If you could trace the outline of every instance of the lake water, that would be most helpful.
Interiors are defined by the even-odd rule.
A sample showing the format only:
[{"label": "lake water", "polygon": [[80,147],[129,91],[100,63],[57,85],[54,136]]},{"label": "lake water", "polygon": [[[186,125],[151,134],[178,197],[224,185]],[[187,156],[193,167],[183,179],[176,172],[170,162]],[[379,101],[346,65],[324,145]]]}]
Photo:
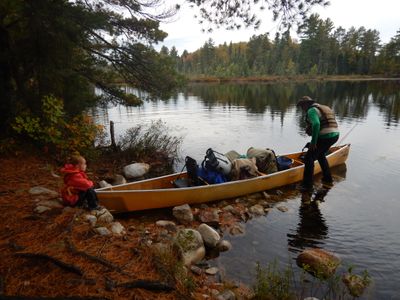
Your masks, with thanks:
[{"label": "lake water", "polygon": [[[135,108],[119,106],[92,111],[98,122],[108,126],[110,120],[114,121],[117,134],[123,134],[127,128],[161,119],[168,125],[170,134],[184,137],[181,152],[182,157],[188,155],[201,162],[208,147],[224,153],[233,150],[244,154],[249,147],[272,148],[278,153],[298,152],[307,142],[300,111],[295,107],[296,99],[304,95],[315,97],[319,103],[328,105],[335,110],[340,128],[342,143],[351,143],[350,154],[346,165],[333,169],[335,184],[319,205],[309,206],[302,205],[301,194],[291,189],[284,189],[282,200],[289,211],[284,213],[274,209],[265,216],[253,218],[244,224],[246,231],[245,235],[231,236],[227,233],[223,237],[231,241],[233,248],[210,262],[214,265],[219,266],[226,277],[248,284],[253,284],[256,261],[263,266],[275,261],[283,266],[292,265],[300,250],[310,247],[319,247],[336,253],[342,260],[343,269],[353,265],[353,272],[358,274],[366,269],[374,281],[364,299],[400,299],[400,195],[400,80],[382,81],[286,83],[276,84],[199,84],[191,85],[167,101],[146,102],[143,106]],[[176,169],[181,170],[182,164],[177,164]]]}]

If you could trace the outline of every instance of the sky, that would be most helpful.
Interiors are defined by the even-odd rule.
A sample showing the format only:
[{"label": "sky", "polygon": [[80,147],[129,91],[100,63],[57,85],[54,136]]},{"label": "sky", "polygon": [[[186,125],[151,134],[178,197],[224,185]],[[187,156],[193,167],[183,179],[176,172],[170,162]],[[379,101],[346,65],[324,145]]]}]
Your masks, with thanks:
[{"label": "sky", "polygon": [[[379,32],[382,43],[388,43],[400,28],[400,0],[330,0],[331,4],[327,7],[317,7],[312,10],[312,13],[318,13],[322,19],[331,18],[335,28],[340,26],[348,30],[352,25],[356,28],[363,26],[367,29],[376,30]],[[259,30],[245,29],[238,31],[230,31],[222,29],[215,30],[211,33],[205,33],[201,32],[201,28],[194,16],[196,11],[183,4],[181,9],[171,22],[167,23],[161,23],[160,28],[164,31],[168,33],[168,37],[161,43],[155,47],[158,51],[163,45],[170,49],[174,45],[180,54],[185,50],[192,52],[202,47],[209,38],[212,38],[216,46],[224,43],[248,41],[251,36],[263,34],[269,32],[271,38],[274,38],[278,25],[272,21],[271,13],[267,10],[259,14],[262,20],[262,23]],[[296,37],[295,32],[292,32],[292,37]]]}]

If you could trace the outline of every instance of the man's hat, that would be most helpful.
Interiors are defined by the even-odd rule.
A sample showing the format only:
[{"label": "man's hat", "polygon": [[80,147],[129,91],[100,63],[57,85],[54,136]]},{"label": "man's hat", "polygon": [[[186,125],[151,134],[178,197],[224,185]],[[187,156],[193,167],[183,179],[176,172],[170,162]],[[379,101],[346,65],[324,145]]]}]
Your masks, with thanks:
[{"label": "man's hat", "polygon": [[298,107],[303,105],[304,104],[310,104],[310,105],[316,102],[310,97],[308,96],[304,96],[302,97],[298,100],[297,105]]}]

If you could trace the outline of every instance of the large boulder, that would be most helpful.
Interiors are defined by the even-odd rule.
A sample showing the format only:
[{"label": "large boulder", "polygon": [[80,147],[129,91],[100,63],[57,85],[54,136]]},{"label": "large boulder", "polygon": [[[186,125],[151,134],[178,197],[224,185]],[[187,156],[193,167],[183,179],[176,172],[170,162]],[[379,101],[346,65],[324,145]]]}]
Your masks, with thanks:
[{"label": "large boulder", "polygon": [[128,165],[123,168],[123,172],[126,178],[136,178],[144,176],[149,171],[150,167],[150,165],[146,163],[134,163],[129,165]]},{"label": "large boulder", "polygon": [[205,249],[201,234],[197,231],[193,229],[182,229],[178,231],[178,232],[174,240],[174,244],[178,248],[185,266],[189,266],[196,263],[200,262],[204,257],[206,252]]},{"label": "large boulder", "polygon": [[199,225],[198,230],[199,231],[201,235],[205,245],[210,248],[214,248],[217,245],[221,238],[218,232],[214,229],[206,224],[202,223],[204,224]]},{"label": "large boulder", "polygon": [[328,278],[332,276],[335,272],[340,263],[340,259],[333,254],[325,250],[316,248],[307,249],[298,255],[297,260],[297,264],[311,274],[316,277],[321,278]]}]

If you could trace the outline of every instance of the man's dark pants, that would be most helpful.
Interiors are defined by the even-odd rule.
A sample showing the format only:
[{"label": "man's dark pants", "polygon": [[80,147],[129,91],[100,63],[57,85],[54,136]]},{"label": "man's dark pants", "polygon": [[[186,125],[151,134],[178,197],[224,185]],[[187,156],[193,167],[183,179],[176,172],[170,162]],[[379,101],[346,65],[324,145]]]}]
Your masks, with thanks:
[{"label": "man's dark pants", "polygon": [[314,162],[317,159],[321,167],[323,176],[322,180],[325,182],[332,182],[332,178],[328,162],[326,158],[326,154],[330,147],[337,142],[339,136],[330,138],[320,138],[317,140],[316,149],[312,151],[310,150],[306,153],[304,161],[305,165],[303,179],[303,186],[307,188],[311,188],[313,184]]}]

